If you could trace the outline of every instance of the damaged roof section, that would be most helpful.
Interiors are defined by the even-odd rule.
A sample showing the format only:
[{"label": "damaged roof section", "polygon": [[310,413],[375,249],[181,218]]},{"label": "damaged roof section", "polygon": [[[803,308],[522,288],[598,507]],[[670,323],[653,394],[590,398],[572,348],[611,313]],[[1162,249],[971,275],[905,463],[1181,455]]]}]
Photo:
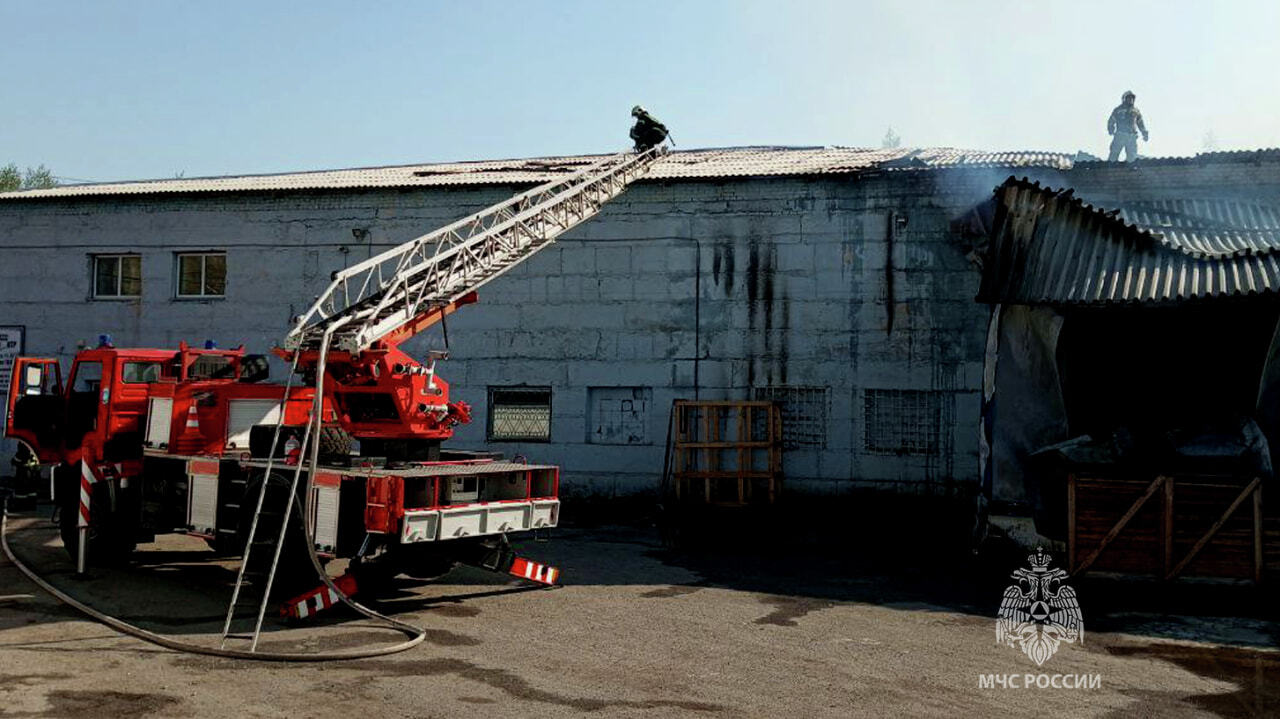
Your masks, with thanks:
[{"label": "damaged roof section", "polygon": [[994,219],[985,259],[979,302],[1018,304],[1080,304],[1134,302],[1172,302],[1197,298],[1280,292],[1280,207],[1220,200],[1180,200],[1134,203],[1115,208],[1094,207],[1075,197],[1072,190],[1059,190],[1011,177],[996,190]]},{"label": "damaged roof section", "polygon": [[[61,186],[53,189],[0,193],[0,200],[64,199],[93,196],[357,189],[536,184],[556,179],[606,157],[602,155],[426,164],[275,174],[173,179]],[[940,148],[911,149],[905,148],[877,149],[841,147],[789,147],[762,146],[675,151],[655,162],[645,179],[666,180],[793,176],[846,175],[881,170],[937,169],[958,167],[1045,168],[1070,169],[1074,158],[1073,154],[1025,151],[995,152]]]}]

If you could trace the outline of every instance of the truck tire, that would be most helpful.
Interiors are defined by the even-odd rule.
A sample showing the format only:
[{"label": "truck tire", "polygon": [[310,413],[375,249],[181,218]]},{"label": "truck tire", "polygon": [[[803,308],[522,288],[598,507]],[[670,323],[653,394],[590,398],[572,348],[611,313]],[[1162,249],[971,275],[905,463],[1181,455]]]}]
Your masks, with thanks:
[{"label": "truck tire", "polygon": [[352,435],[340,426],[326,425],[321,428],[319,451],[320,460],[336,461],[344,463],[349,461],[353,440]]},{"label": "truck tire", "polygon": [[[121,505],[128,500],[118,491],[116,512],[112,513],[110,489],[103,483],[93,484],[90,499],[90,525],[88,529],[88,545],[86,549],[86,565],[103,566],[120,566],[126,564],[136,547],[135,527],[127,522],[128,513]],[[57,495],[63,498],[59,514],[59,530],[64,546],[72,563],[77,562],[80,537],[78,522],[79,516],[79,472],[73,467],[62,476],[74,475],[75,482],[60,482]]]},{"label": "truck tire", "polygon": [[411,578],[421,580],[433,580],[438,579],[449,573],[458,563],[450,553],[443,551],[433,543],[396,545],[387,560],[394,569],[391,574],[402,574]]},{"label": "truck tire", "polygon": [[[302,591],[319,585],[321,581],[317,576],[309,557],[303,523],[301,498],[296,497],[272,586],[272,595],[278,599],[287,599]],[[245,573],[262,577],[257,581],[264,581],[272,563],[275,543],[278,539],[285,502],[292,477],[291,472],[273,472],[263,502],[263,513],[256,528],[255,542],[270,542],[265,545],[255,546],[249,554],[249,563]],[[263,473],[256,473],[248,483],[241,503],[237,526],[237,542],[242,552],[248,538],[263,479]],[[305,478],[299,478],[301,487]]]}]

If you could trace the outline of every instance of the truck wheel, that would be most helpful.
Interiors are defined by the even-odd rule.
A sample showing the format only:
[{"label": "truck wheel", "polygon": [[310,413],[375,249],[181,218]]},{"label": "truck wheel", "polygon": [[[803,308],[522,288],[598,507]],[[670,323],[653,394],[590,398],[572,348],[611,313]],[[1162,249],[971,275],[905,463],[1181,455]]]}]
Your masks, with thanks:
[{"label": "truck wheel", "polygon": [[[109,487],[102,483],[93,485],[90,501],[90,525],[88,529],[89,542],[86,551],[86,564],[100,566],[120,566],[126,564],[136,547],[135,528],[126,522],[128,514],[119,504],[128,500],[121,496],[117,497],[117,512],[112,513]],[[59,528],[64,547],[73,563],[77,560],[80,539],[79,522],[79,481],[59,486],[59,496],[66,498],[61,507]]]},{"label": "truck wheel", "polygon": [[[305,533],[301,515],[303,510],[300,497],[295,499],[272,587],[274,597],[283,599],[320,584],[308,555]],[[255,546],[249,556],[248,573],[262,578],[257,581],[265,582],[274,554],[274,546],[280,535],[281,522],[292,474],[272,472],[263,503],[263,513],[259,520],[254,541],[268,543]],[[264,476],[260,472],[248,483],[240,507],[237,530],[237,541],[242,551],[247,541]]]},{"label": "truck wheel", "polygon": [[352,435],[341,427],[328,425],[322,426],[320,435],[319,454],[321,459],[334,459],[349,460],[353,441]]},{"label": "truck wheel", "polygon": [[451,555],[440,551],[438,547],[410,544],[396,545],[389,560],[397,572],[418,580],[433,580],[438,579],[449,573],[458,563]]}]

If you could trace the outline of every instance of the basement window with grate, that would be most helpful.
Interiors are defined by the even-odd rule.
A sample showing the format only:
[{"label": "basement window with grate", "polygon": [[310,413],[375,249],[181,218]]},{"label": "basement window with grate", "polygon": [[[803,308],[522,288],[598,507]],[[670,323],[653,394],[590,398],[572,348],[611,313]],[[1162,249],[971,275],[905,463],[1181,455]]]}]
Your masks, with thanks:
[{"label": "basement window with grate", "polygon": [[759,401],[772,401],[780,407],[782,418],[782,446],[789,449],[806,448],[825,448],[827,441],[827,430],[829,411],[829,388],[805,386],[772,386],[754,388],[754,400]]},{"label": "basement window with grate", "polygon": [[134,254],[122,254],[118,255],[93,255],[93,291],[92,295],[94,299],[128,299],[141,297],[141,256]]},{"label": "basement window with grate", "polygon": [[493,387],[488,389],[488,417],[487,440],[495,441],[549,442],[551,437],[550,431],[551,417],[551,387]]},{"label": "basement window with grate", "polygon": [[879,454],[904,455],[937,455],[940,451],[940,433],[942,406],[942,394],[936,391],[881,389],[866,389],[864,399],[865,448],[868,452]]}]

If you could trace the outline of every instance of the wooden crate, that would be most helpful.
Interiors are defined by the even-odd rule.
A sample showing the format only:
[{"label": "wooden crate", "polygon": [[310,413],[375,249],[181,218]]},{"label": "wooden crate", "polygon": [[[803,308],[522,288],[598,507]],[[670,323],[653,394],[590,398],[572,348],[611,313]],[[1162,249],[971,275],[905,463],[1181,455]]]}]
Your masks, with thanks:
[{"label": "wooden crate", "polygon": [[1244,579],[1259,582],[1280,563],[1280,519],[1265,511],[1262,479],[1204,475],[1161,475],[1149,480],[1122,479],[1071,474],[1067,477],[1068,559],[1072,574],[1099,571],[1151,576],[1168,582],[1182,576]]}]

